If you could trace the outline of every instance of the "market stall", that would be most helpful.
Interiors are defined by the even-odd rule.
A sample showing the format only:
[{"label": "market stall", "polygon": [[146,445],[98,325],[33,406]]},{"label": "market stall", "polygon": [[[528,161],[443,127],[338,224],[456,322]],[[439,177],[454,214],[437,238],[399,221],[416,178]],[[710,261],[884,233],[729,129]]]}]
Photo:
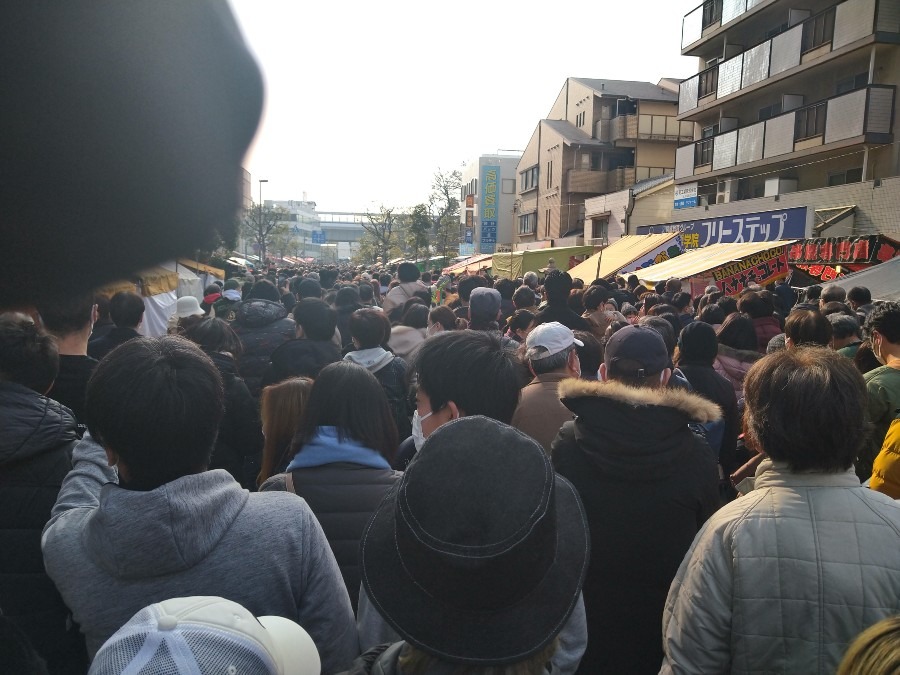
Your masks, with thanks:
[{"label": "market stall", "polygon": [[664,233],[660,234],[638,235],[624,236],[568,271],[573,278],[580,278],[587,284],[599,278],[610,278],[620,273],[626,274],[638,269],[668,260],[684,252],[680,233]]},{"label": "market stall", "polygon": [[580,257],[592,254],[595,250],[593,246],[574,246],[568,247],[549,248],[502,253],[494,253],[492,259],[492,275],[513,279],[523,276],[525,272],[532,271],[536,272],[546,268],[551,258],[555,261],[558,268],[562,270],[569,270],[581,262]]},{"label": "market stall", "polygon": [[880,301],[900,301],[900,257],[895,257],[890,260],[855,273],[843,276],[832,283],[848,291],[855,286],[861,286],[867,288],[871,293],[873,300]]},{"label": "market stall", "polygon": [[884,235],[806,239],[795,242],[788,250],[788,257],[791,267],[801,271],[809,280],[808,284],[830,283],[846,275],[868,269],[891,260],[900,255],[900,242]]},{"label": "market stall", "polygon": [[493,254],[489,254],[481,254],[469,257],[464,260],[445,267],[442,272],[444,274],[461,274],[465,272],[473,273],[485,268],[491,269]]},{"label": "market stall", "polygon": [[109,297],[120,291],[132,291],[142,296],[145,307],[144,317],[139,332],[147,336],[159,336],[166,333],[169,318],[174,313],[178,295],[179,275],[175,268],[177,264],[173,262],[139,271],[131,280],[124,280],[108,284],[96,291]]},{"label": "market stall", "polygon": [[700,295],[707,286],[715,285],[726,295],[736,295],[754,283],[762,286],[786,277],[789,272],[788,249],[796,240],[734,244],[716,244],[689,251],[673,259],[636,271],[639,281],[646,287],[651,288],[660,281],[676,278],[689,285],[692,296]]}]

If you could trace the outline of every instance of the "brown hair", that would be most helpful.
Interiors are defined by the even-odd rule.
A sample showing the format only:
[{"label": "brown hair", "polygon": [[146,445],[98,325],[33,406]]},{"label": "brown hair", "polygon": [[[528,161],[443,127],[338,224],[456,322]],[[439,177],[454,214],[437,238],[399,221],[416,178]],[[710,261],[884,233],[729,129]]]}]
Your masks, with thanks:
[{"label": "brown hair", "polygon": [[257,478],[257,486],[261,484],[275,473],[277,468],[284,466],[288,462],[292,440],[299,430],[300,426],[313,384],[313,380],[305,377],[295,377],[266,387],[262,390],[260,402],[261,417],[265,438],[262,454],[260,473]]},{"label": "brown hair", "polygon": [[[558,644],[558,639],[554,638],[548,645],[538,652],[521,661],[515,663],[498,665],[476,666],[458,664],[456,669],[448,672],[452,672],[456,675],[541,675],[546,671],[546,666],[556,651]],[[424,675],[436,671],[443,671],[447,666],[448,662],[419,649],[408,642],[399,659],[400,669],[404,675]]]},{"label": "brown hair", "polygon": [[786,462],[790,470],[796,472],[808,470],[831,472],[841,472],[850,467],[867,435],[866,412],[867,399],[866,388],[862,376],[850,360],[828,348],[818,347],[802,347],[766,355],[751,367],[744,381],[745,410],[744,415],[744,431],[753,446],[766,453],[774,460]]},{"label": "brown hair", "polygon": [[836,671],[837,675],[889,675],[900,672],[900,616],[893,616],[884,619],[871,626],[856,637],[849,647]]},{"label": "brown hair", "polygon": [[833,330],[831,324],[823,314],[816,310],[796,309],[790,313],[785,323],[785,334],[795,347],[804,344],[822,346],[830,346]]}]

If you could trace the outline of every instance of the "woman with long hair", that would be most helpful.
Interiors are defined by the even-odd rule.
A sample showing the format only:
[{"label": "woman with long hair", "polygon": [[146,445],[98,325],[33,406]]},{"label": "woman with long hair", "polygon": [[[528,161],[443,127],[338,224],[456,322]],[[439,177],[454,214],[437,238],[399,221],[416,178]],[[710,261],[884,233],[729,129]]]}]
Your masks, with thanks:
[{"label": "woman with long hair", "polygon": [[390,469],[398,444],[397,430],[381,383],[365,368],[347,360],[325,366],[312,386],[300,429],[292,445],[293,456],[285,472],[272,477],[260,486],[260,491],[279,490],[293,492],[304,498],[318,519],[333,550],[355,611],[360,583],[358,552],[360,538],[369,519],[401,474]]},{"label": "woman with long hair", "polygon": [[285,470],[292,456],[291,447],[293,439],[299,431],[303,415],[313,383],[312,379],[305,377],[294,377],[266,387],[262,391],[260,402],[260,410],[264,440],[260,471],[256,479],[257,485],[261,485],[270,477]]},{"label": "woman with long hair", "polygon": [[741,409],[743,400],[743,385],[744,379],[751,366],[762,357],[758,350],[758,336],[753,322],[748,316],[734,312],[727,316],[716,334],[718,344],[717,355],[713,365],[714,369],[730,381]]}]

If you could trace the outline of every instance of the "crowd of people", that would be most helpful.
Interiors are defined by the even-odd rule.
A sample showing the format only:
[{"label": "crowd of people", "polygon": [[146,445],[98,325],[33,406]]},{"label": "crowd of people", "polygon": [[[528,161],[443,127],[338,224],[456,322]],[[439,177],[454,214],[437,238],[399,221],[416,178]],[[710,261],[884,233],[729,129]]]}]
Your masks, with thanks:
[{"label": "crowd of people", "polygon": [[393,273],[351,268],[286,269],[234,278],[207,288],[203,299],[179,297],[166,337],[142,337],[143,301],[138,294],[61,293],[38,303],[33,312],[0,314],[0,513],[0,597],[3,655],[21,673],[207,672],[208,664],[261,662],[246,672],[405,673],[610,673],[833,672],[847,652],[844,672],[875,672],[860,640],[891,640],[900,608],[900,304],[874,301],[865,288],[809,287],[799,295],[785,282],[727,297],[714,285],[693,298],[678,278],[646,289],[633,277],[584,283],[557,269],[497,280],[482,272],[457,278],[402,263]]}]

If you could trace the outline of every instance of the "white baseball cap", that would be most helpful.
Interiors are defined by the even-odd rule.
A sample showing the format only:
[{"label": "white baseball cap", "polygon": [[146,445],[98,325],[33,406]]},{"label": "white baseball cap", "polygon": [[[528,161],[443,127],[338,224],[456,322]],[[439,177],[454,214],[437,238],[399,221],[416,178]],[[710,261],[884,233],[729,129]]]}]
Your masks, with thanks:
[{"label": "white baseball cap", "polygon": [[539,325],[529,332],[526,341],[526,349],[530,350],[536,347],[542,347],[548,351],[540,353],[539,359],[552,356],[568,348],[574,344],[580,347],[584,346],[583,342],[575,338],[573,331],[559,322],[547,322]]},{"label": "white baseball cap", "polygon": [[256,617],[241,605],[220,597],[193,596],[167,600],[142,609],[104,643],[91,665],[89,675],[120,675],[124,672],[146,672],[185,675],[201,675],[205,673],[249,673],[270,675],[319,675],[321,667],[319,655],[311,638],[301,626],[286,618],[274,616]]}]

